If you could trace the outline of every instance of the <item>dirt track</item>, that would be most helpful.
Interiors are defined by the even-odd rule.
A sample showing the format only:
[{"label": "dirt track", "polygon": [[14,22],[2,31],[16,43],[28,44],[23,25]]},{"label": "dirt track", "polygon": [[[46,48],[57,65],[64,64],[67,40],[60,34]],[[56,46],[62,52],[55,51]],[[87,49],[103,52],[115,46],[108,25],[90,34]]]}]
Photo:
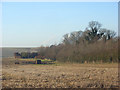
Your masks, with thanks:
[{"label": "dirt track", "polygon": [[19,65],[9,64],[11,65],[5,64],[5,60],[4,62],[3,67],[3,88],[41,88],[87,88],[103,88],[118,87],[118,65],[116,64],[71,64],[45,65]]}]

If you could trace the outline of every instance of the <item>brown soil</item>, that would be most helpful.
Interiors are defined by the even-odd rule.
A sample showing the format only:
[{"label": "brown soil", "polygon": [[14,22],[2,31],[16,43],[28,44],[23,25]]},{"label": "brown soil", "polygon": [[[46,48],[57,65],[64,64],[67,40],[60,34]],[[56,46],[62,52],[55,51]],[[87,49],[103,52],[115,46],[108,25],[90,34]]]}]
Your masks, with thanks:
[{"label": "brown soil", "polygon": [[107,88],[118,87],[118,65],[117,63],[109,64],[66,64],[40,65],[31,64],[29,65],[21,65],[19,64],[15,65],[14,63],[14,59],[9,59],[5,58],[4,60],[3,58],[2,79],[2,84],[3,88]]}]

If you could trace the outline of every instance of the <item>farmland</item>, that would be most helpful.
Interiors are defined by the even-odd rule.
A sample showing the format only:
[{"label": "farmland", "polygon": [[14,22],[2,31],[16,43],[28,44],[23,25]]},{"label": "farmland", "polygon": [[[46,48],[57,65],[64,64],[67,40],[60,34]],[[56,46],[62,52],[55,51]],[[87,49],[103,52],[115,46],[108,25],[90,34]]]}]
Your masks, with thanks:
[{"label": "farmland", "polygon": [[55,62],[55,64],[45,64],[47,65],[39,64],[30,64],[24,65],[18,64],[14,64],[15,60],[14,58],[3,58],[2,77],[2,84],[3,88],[105,88],[118,87],[118,65],[117,63],[113,63],[95,64],[88,64],[64,63]]}]

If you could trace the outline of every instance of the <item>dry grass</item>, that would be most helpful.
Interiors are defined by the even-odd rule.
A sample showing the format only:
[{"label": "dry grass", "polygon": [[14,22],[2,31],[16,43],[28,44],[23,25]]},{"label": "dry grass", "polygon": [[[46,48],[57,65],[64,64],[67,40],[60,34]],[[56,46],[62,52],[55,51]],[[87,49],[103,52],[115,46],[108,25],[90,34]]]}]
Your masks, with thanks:
[{"label": "dry grass", "polygon": [[84,88],[88,87],[93,88],[104,88],[117,87],[118,85],[118,68],[117,64],[64,64],[46,65],[13,65],[15,64],[9,65],[3,64],[3,78],[2,76],[3,81],[2,82],[3,88]]}]

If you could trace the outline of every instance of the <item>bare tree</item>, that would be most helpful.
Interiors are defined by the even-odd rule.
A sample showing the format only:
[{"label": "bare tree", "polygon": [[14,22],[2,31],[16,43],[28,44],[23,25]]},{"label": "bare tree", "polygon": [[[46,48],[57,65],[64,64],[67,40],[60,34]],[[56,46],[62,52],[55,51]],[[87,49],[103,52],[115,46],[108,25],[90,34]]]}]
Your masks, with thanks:
[{"label": "bare tree", "polygon": [[102,25],[97,21],[93,21],[89,22],[89,27],[92,31],[93,32],[97,33],[97,32],[101,27]]},{"label": "bare tree", "polygon": [[103,28],[104,29],[102,29],[98,32],[103,33],[105,39],[108,40],[112,39],[116,34],[114,31]]},{"label": "bare tree", "polygon": [[83,32],[81,31],[74,31],[76,32],[72,32],[70,35],[70,40],[72,44],[79,44],[79,39],[82,35]]},{"label": "bare tree", "polygon": [[62,37],[64,38],[63,41],[64,44],[70,44],[69,35],[70,34],[66,34]]}]

